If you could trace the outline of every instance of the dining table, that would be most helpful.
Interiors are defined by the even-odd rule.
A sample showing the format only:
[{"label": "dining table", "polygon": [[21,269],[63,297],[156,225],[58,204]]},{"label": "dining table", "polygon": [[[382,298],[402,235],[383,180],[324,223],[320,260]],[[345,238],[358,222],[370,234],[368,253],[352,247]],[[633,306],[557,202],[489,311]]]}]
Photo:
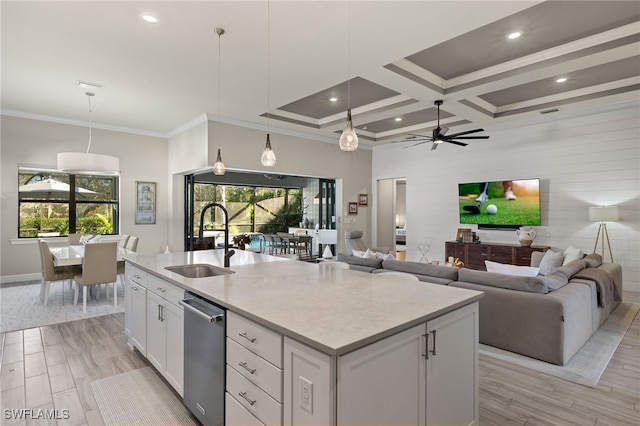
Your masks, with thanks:
[{"label": "dining table", "polygon": [[[54,267],[67,266],[82,265],[84,254],[84,245],[65,245],[67,246],[50,247],[50,250],[54,257]],[[119,261],[123,261],[125,255],[136,254],[136,252],[122,247],[118,247],[117,260]]]}]

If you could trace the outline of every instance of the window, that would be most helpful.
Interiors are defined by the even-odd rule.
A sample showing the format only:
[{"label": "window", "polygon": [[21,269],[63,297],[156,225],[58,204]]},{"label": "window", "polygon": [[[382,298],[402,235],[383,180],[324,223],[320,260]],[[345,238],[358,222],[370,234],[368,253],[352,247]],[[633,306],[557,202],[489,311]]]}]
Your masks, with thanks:
[{"label": "window", "polygon": [[19,221],[18,238],[32,238],[40,236],[64,236],[75,233],[82,234],[100,234],[105,235],[118,233],[119,189],[119,178],[114,176],[71,175],[52,170],[20,167],[18,179],[19,183]]}]

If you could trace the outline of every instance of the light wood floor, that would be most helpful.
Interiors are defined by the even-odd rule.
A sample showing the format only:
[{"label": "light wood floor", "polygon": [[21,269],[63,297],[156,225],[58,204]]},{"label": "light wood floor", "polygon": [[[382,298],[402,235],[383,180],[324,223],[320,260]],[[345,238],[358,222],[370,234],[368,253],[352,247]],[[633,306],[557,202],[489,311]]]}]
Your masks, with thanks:
[{"label": "light wood floor", "polygon": [[[0,425],[50,424],[67,425],[102,425],[103,421],[92,393],[90,383],[95,380],[143,367],[149,364],[139,354],[128,349],[124,332],[124,314],[120,313],[57,325],[12,332],[0,335],[0,391],[1,396]],[[517,366],[500,362],[488,357],[480,356],[480,425],[553,425],[557,426],[572,425],[623,425],[627,426],[640,425],[640,317],[636,317],[596,388],[588,388]],[[17,408],[70,410],[68,419],[31,421],[8,419],[4,410]],[[624,300],[640,302],[640,293],[626,293]],[[60,410],[58,418],[64,416]]]}]

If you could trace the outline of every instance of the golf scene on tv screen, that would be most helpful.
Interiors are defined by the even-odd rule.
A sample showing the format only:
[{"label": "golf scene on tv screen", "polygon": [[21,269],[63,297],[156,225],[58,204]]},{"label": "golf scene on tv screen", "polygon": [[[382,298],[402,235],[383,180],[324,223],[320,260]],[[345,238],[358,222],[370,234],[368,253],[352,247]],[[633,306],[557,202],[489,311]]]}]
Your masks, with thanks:
[{"label": "golf scene on tv screen", "polygon": [[491,181],[485,182],[463,183],[458,185],[460,224],[474,224],[501,227],[539,226],[541,221],[539,187],[539,179],[525,179],[521,180]]}]

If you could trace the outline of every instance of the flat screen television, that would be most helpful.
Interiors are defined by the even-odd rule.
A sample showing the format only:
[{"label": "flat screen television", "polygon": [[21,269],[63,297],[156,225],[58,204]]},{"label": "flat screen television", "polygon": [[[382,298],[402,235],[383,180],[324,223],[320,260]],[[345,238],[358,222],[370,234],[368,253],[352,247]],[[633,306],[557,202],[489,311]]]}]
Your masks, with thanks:
[{"label": "flat screen television", "polygon": [[539,226],[541,223],[539,179],[528,179],[462,183],[458,184],[458,192],[460,224],[477,224],[479,229],[516,229],[521,226]]}]

